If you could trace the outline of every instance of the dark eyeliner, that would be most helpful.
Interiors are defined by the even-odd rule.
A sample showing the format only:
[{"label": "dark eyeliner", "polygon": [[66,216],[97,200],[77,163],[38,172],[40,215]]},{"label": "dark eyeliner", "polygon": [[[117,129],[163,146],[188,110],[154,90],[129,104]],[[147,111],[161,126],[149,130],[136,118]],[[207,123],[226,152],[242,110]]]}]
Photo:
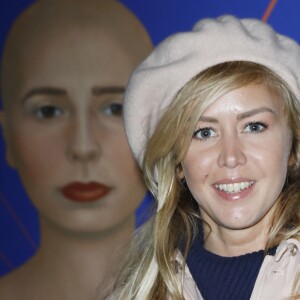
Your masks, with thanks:
[{"label": "dark eyeliner", "polygon": [[193,132],[193,137],[194,137],[200,132],[204,130],[215,130],[211,127],[202,127],[204,128],[200,128]]},{"label": "dark eyeliner", "polygon": [[254,125],[258,125],[263,127],[263,130],[255,132],[252,133],[259,133],[265,131],[269,126],[269,125],[263,122],[259,121],[251,121],[249,122],[244,125],[244,129],[245,129],[249,126]]}]

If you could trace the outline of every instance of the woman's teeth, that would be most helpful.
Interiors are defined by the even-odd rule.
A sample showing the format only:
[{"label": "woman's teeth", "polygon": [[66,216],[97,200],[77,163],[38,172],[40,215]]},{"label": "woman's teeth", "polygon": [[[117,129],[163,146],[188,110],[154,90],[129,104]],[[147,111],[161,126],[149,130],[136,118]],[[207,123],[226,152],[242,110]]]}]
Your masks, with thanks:
[{"label": "woman's teeth", "polygon": [[229,184],[217,184],[216,183],[215,188],[221,191],[223,191],[227,193],[237,193],[245,189],[250,187],[250,186],[254,184],[254,181],[250,181],[248,182],[231,183]]}]

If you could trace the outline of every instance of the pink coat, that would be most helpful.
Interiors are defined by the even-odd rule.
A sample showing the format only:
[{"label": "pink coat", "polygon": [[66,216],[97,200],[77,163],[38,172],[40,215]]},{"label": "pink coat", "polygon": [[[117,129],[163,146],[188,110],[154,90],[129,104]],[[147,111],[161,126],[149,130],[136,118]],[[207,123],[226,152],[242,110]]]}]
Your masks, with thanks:
[{"label": "pink coat", "polygon": [[[264,260],[252,293],[250,300],[283,300],[290,296],[293,290],[299,294],[300,294],[300,241],[294,239],[290,239],[282,242],[279,246],[274,256],[267,255]],[[183,293],[186,300],[203,300],[203,298],[195,283],[187,266],[185,268]],[[298,275],[297,285],[294,290],[295,280]],[[181,274],[179,270],[179,275],[181,279]],[[300,297],[290,299],[300,299]]]}]

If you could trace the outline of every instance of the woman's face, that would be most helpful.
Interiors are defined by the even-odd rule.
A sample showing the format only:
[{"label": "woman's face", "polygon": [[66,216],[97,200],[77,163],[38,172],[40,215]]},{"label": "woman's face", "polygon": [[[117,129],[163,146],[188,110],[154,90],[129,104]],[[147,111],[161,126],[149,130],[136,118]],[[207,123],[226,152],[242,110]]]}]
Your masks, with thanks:
[{"label": "woman's face", "polygon": [[283,99],[264,85],[250,85],[232,91],[221,97],[205,110],[197,125],[192,141],[185,158],[182,162],[182,171],[180,175],[184,177],[193,196],[199,205],[202,217],[212,228],[236,230],[254,227],[259,228],[268,225],[276,202],[285,182],[291,145],[291,134],[286,119],[283,106]]},{"label": "woman's face", "polygon": [[135,62],[109,33],[100,35],[89,28],[89,33],[76,31],[67,37],[63,34],[50,37],[46,36],[25,45],[22,53],[24,58],[20,63],[20,80],[15,83],[16,90],[14,98],[9,100],[3,121],[7,143],[7,157],[10,164],[16,168],[33,203],[36,207],[41,217],[65,229],[85,232],[110,230],[127,222],[134,224],[134,213],[145,193],[145,188],[127,142],[123,126],[122,109],[124,89]]}]

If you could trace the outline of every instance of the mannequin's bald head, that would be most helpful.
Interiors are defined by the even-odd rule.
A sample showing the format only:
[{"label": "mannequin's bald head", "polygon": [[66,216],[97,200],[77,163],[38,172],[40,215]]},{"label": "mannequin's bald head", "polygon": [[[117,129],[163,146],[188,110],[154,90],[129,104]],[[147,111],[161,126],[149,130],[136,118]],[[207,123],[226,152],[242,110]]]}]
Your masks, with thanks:
[{"label": "mannequin's bald head", "polygon": [[[27,76],[29,68],[31,57],[35,55],[42,55],[46,57],[48,53],[55,51],[58,44],[64,43],[71,48],[64,51],[70,51],[69,55],[76,57],[75,51],[80,51],[80,47],[93,47],[93,41],[104,44],[101,47],[110,47],[106,40],[114,41],[114,45],[119,47],[126,54],[132,65],[132,70],[151,50],[152,46],[148,35],[140,22],[130,11],[117,1],[113,0],[40,0],[35,3],[24,12],[17,20],[14,24],[6,42],[1,67],[1,85],[2,97],[4,104],[4,109],[8,108],[10,103],[16,98],[21,96],[18,92]],[[109,55],[109,49],[104,49],[103,55]],[[87,57],[87,60],[92,60],[92,57]],[[99,64],[95,59],[94,64]],[[97,67],[102,68],[101,63]],[[102,72],[107,72],[104,68]]]},{"label": "mannequin's bald head", "polygon": [[[18,171],[29,196],[38,211],[46,218],[60,227],[82,232],[111,230],[128,222],[133,226],[134,212],[146,192],[138,169],[129,149],[124,130],[122,115],[123,96],[130,74],[137,65],[152,49],[150,40],[142,25],[132,13],[115,0],[39,0],[23,13],[14,24],[6,42],[1,70],[3,109],[0,113],[0,118],[6,143],[6,155],[8,163]],[[85,185],[87,181],[107,187],[108,193],[99,195],[96,203],[78,206],[76,201],[71,200],[60,191],[62,187],[78,181]],[[79,192],[81,201],[86,199]]]}]

